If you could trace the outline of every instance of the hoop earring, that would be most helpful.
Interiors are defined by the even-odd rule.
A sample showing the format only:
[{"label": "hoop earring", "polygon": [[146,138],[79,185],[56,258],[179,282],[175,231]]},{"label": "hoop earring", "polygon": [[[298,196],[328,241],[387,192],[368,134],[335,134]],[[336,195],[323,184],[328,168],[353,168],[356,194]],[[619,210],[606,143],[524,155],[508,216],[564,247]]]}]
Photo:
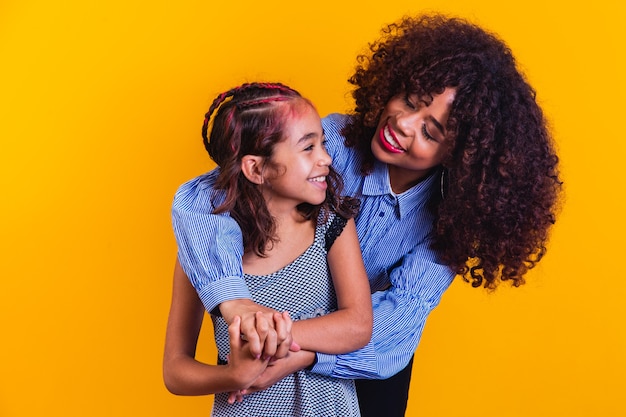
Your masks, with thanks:
[{"label": "hoop earring", "polygon": [[442,167],[440,179],[440,190],[442,201],[445,197],[445,185],[446,169]]}]

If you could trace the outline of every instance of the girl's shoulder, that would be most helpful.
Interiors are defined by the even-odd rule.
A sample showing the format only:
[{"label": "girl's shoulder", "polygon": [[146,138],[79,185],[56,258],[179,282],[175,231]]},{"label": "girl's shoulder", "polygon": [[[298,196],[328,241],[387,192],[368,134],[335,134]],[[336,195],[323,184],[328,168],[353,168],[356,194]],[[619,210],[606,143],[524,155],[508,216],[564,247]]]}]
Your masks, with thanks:
[{"label": "girl's shoulder", "polygon": [[319,244],[323,246],[326,251],[328,251],[336,239],[342,232],[348,220],[337,213],[333,211],[329,211],[321,210],[318,218],[315,241]]}]

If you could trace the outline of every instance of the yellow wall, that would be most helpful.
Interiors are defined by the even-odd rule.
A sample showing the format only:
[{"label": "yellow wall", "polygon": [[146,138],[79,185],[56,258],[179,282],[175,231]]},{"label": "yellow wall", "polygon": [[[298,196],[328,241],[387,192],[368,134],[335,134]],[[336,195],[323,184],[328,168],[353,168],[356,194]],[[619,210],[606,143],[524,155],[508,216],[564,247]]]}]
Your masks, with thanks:
[{"label": "yellow wall", "polygon": [[[624,11],[619,0],[596,0],[582,7],[537,0],[513,3],[487,0],[393,1],[321,1],[300,3],[273,1],[85,1],[3,0],[0,4],[0,231],[1,288],[0,293],[0,416],[208,416],[211,397],[185,398],[170,395],[163,386],[160,367],[175,249],[168,212],[177,185],[211,167],[198,135],[204,113],[214,95],[233,84],[259,79],[280,80],[296,87],[318,104],[321,114],[349,108],[347,80],[357,53],[378,35],[378,28],[408,12],[439,10],[467,17],[501,34],[515,51],[551,121],[559,146],[568,197],[544,262],[528,276],[528,286],[490,295],[456,281],[432,316],[417,354],[408,415],[423,416],[614,416],[626,414],[623,395],[626,366],[626,281],[619,272],[624,248],[624,137]],[[203,357],[214,357],[206,333],[202,342]]]}]

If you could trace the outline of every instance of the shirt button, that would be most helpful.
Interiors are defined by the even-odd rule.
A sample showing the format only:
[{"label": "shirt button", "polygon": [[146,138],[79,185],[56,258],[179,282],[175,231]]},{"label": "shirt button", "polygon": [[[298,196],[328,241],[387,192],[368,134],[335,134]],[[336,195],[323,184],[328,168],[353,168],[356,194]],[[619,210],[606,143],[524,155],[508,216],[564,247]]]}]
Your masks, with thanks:
[{"label": "shirt button", "polygon": [[382,212],[379,212],[379,217],[384,217],[384,212],[380,211]]}]

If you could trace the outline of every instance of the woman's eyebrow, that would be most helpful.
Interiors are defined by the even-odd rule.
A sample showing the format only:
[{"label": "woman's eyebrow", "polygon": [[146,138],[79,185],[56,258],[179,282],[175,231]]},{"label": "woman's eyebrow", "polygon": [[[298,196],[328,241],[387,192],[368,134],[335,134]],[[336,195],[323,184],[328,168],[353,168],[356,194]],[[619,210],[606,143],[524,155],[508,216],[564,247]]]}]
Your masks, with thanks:
[{"label": "woman's eyebrow", "polygon": [[445,135],[445,130],[441,123],[433,116],[432,115],[428,117],[434,125],[441,133]]}]

